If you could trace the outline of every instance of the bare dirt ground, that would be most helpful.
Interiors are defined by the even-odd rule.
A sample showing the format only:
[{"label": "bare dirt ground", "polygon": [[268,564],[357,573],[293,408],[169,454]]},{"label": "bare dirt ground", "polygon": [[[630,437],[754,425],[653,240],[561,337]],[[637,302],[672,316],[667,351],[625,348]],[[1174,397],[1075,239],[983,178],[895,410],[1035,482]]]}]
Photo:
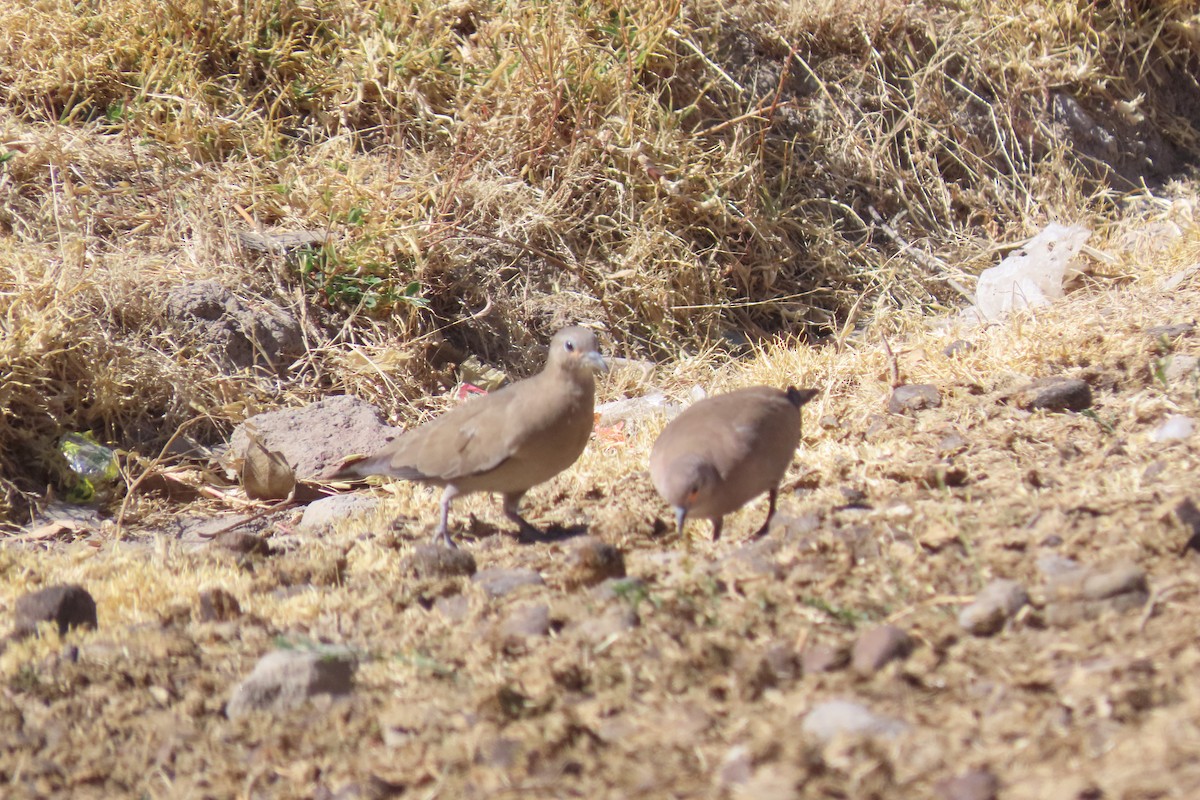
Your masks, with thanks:
[{"label": "bare dirt ground", "polygon": [[[942,405],[905,415],[886,412],[893,363],[874,331],[821,348],[774,348],[714,367],[710,357],[638,380],[613,374],[600,400],[661,385],[681,397],[697,382],[714,391],[757,382],[818,386],[824,392],[804,410],[805,431],[772,533],[758,543],[745,543],[766,510],[761,499],[729,520],[723,540],[712,543],[703,524],[681,541],[643,471],[660,420],[598,435],[576,467],[527,496],[527,517],[553,534],[542,542],[519,544],[491,498],[472,498],[457,505],[453,521],[479,570],[529,568],[543,580],[494,598],[468,576],[415,573],[411,561],[436,517],[436,494],[417,486],[393,484],[381,511],[321,535],[296,535],[294,519],[280,518],[262,531],[274,554],[248,555],[183,542],[167,532],[166,520],[212,513],[211,504],[168,504],[116,543],[97,533],[72,542],[23,542],[0,549],[0,609],[42,585],[78,582],[98,600],[99,628],[14,642],[0,657],[0,773],[7,797],[477,797],[1180,798],[1200,796],[1200,700],[1194,607],[1200,590],[1185,501],[1197,497],[1198,438],[1156,442],[1153,433],[1171,414],[1200,419],[1199,333],[1188,326],[1200,307],[1200,273],[1182,271],[1200,261],[1200,232],[1186,225],[1177,239],[1149,229],[1122,258],[1138,272],[1085,284],[1059,303],[987,328],[941,332],[909,319],[887,338],[901,380],[937,386]],[[349,646],[359,656],[354,689],[343,697],[319,696],[292,711],[225,715],[234,688],[267,651],[316,648],[320,642]],[[1128,604],[1072,602],[1055,583],[1067,558],[1090,570],[1143,571],[1149,596]],[[974,636],[961,628],[956,615],[993,578],[1014,578],[1032,599],[994,636]],[[1018,389],[1048,375],[1082,378],[1094,395],[1085,413],[1024,411]],[[844,656],[864,634],[887,623],[907,632],[912,652],[880,667],[844,665]],[[874,733],[820,738],[808,714],[829,700],[851,700],[876,714]],[[621,549],[628,578],[615,584],[578,552],[581,532]],[[198,593],[216,586],[231,592],[243,612],[226,621],[200,622]],[[971,343],[950,356],[943,349],[957,338]]]}]

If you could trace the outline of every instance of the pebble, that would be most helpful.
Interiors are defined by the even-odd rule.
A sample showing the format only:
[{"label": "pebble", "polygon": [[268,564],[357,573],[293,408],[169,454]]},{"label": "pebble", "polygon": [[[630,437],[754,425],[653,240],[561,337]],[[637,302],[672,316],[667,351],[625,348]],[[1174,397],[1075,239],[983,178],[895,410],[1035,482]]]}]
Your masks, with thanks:
[{"label": "pebble", "polygon": [[402,567],[408,573],[423,578],[447,578],[461,576],[472,576],[476,574],[477,566],[474,556],[464,550],[457,548],[451,548],[435,544],[425,543],[416,546],[413,551],[404,561]]},{"label": "pebble", "polygon": [[968,770],[952,777],[944,778],[936,783],[934,787],[935,796],[941,800],[996,800],[999,790],[999,781],[989,770],[983,768]]},{"label": "pebble", "polygon": [[571,588],[593,586],[609,579],[617,579],[626,577],[626,568],[623,554],[618,548],[593,536],[584,536],[575,541],[568,552],[565,560],[567,569],[566,582]]},{"label": "pebble", "polygon": [[345,648],[326,647],[319,650],[276,650],[262,657],[252,672],[234,691],[226,707],[226,714],[232,720],[255,710],[285,711],[302,705],[308,698],[322,694],[336,696],[347,695],[351,690],[358,660]]},{"label": "pebble", "polygon": [[1179,502],[1173,509],[1173,514],[1188,536],[1187,540],[1181,550],[1181,555],[1185,555],[1190,550],[1200,551],[1200,511],[1192,499],[1188,497]]},{"label": "pebble", "polygon": [[1146,329],[1145,333],[1155,340],[1161,337],[1172,339],[1191,334],[1195,328],[1194,323],[1188,322],[1168,324],[1153,326]]},{"label": "pebble", "polygon": [[929,384],[903,385],[895,388],[888,403],[888,410],[894,414],[909,413],[940,407],[942,402],[940,393],[936,386]]},{"label": "pebble", "polygon": [[1195,428],[1194,420],[1184,415],[1172,415],[1151,433],[1151,438],[1154,442],[1159,443],[1174,441],[1190,438],[1194,432]]},{"label": "pebble", "polygon": [[525,568],[506,569],[502,568],[489,568],[473,574],[472,581],[481,587],[486,594],[493,599],[503,597],[524,586],[540,586],[545,584],[542,577],[537,571]]},{"label": "pebble", "polygon": [[1055,376],[1037,380],[1019,390],[1016,394],[1017,406],[1028,411],[1041,410],[1053,412],[1066,411],[1081,411],[1092,406],[1092,389],[1084,380],[1059,377]]},{"label": "pebble", "polygon": [[752,754],[746,745],[735,745],[726,752],[716,772],[716,784],[720,787],[728,787],[741,785],[747,783],[752,776],[753,764]]},{"label": "pebble", "polygon": [[69,630],[79,627],[98,627],[96,602],[87,590],[76,584],[52,586],[23,595],[16,601],[14,610],[15,621],[12,639],[22,639],[36,634],[39,623],[54,622],[60,635],[65,635]]},{"label": "pebble", "polygon": [[911,652],[912,644],[910,637],[903,629],[892,625],[883,625],[863,633],[854,644],[851,657],[852,669],[862,675],[871,675],[893,660],[903,659]]},{"label": "pebble", "polygon": [[958,616],[958,624],[974,636],[990,636],[1000,631],[1008,620],[1029,602],[1028,594],[1020,583],[1007,579],[999,579],[991,582],[978,593],[973,602],[962,609]]},{"label": "pebble", "polygon": [[900,720],[879,715],[862,704],[846,700],[830,700],[815,705],[804,718],[801,727],[802,732],[824,743],[840,734],[859,736],[891,738],[901,734],[908,730],[908,724]]}]

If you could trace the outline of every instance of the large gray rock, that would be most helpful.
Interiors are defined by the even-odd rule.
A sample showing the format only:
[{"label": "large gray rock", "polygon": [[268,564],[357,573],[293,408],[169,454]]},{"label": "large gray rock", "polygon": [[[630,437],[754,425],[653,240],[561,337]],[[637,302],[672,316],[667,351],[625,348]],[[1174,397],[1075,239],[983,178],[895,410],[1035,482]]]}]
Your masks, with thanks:
[{"label": "large gray rock", "polygon": [[304,353],[300,324],[294,316],[275,305],[259,300],[252,304],[244,301],[215,280],[203,280],[177,286],[167,295],[166,316],[181,336],[194,346],[212,356],[220,366],[237,370],[258,366],[279,370]]},{"label": "large gray rock", "polygon": [[257,710],[280,712],[301,706],[308,698],[321,694],[337,696],[348,694],[351,690],[357,661],[349,651],[338,648],[328,648],[317,651],[279,650],[267,654],[258,662],[253,671],[235,690],[226,708],[227,717],[233,719]]},{"label": "large gray rock", "polygon": [[250,440],[246,432],[248,426],[267,450],[280,453],[294,470],[298,479],[306,479],[322,474],[349,455],[373,453],[401,433],[400,429],[386,425],[380,411],[367,402],[349,395],[338,395],[299,408],[279,410],[256,415],[237,427],[231,439],[228,458],[232,465],[244,460]]}]

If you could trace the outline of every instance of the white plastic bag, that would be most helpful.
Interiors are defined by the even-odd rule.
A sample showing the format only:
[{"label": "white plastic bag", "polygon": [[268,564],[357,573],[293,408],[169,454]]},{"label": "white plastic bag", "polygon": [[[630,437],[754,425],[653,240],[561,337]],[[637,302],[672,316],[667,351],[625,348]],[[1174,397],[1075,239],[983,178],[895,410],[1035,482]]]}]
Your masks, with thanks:
[{"label": "white plastic bag", "polygon": [[1076,257],[1090,236],[1091,230],[1081,225],[1065,226],[1051,222],[1022,248],[1010,254],[1001,263],[982,272],[977,282],[975,306],[967,312],[973,312],[984,321],[994,321],[1008,311],[1045,305],[1063,296],[1063,282],[1083,270],[1075,262]]}]

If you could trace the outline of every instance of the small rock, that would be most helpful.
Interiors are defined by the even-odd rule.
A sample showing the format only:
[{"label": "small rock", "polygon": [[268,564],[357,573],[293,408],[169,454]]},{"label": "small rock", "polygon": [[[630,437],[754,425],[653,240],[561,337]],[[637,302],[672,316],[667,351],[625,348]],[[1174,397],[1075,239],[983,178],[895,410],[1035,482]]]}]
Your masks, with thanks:
[{"label": "small rock", "polygon": [[313,795],[314,800],[385,800],[403,795],[408,790],[408,784],[389,781],[376,775],[370,775],[365,780],[344,786],[335,793],[323,790],[319,787]]},{"label": "small rock", "polygon": [[220,622],[229,621],[241,616],[241,608],[236,598],[229,592],[220,587],[200,592],[198,622]]},{"label": "small rock", "polygon": [[1059,377],[1049,377],[1037,380],[1018,391],[1015,396],[1017,404],[1020,408],[1031,411],[1038,410],[1057,412],[1069,410],[1079,412],[1092,406],[1092,389],[1084,380]]},{"label": "small rock", "polygon": [[937,387],[929,384],[913,384],[911,385],[903,385],[895,388],[888,404],[888,411],[896,414],[917,412],[926,409],[937,408],[941,406],[941,396]]},{"label": "small rock", "polygon": [[411,554],[404,560],[402,568],[410,574],[424,578],[445,578],[476,575],[477,566],[475,558],[467,551],[435,544],[425,543],[416,546]]},{"label": "small rock", "polygon": [[819,418],[817,425],[826,430],[833,430],[841,427],[840,423],[837,417],[830,414],[826,414]]},{"label": "small rock", "polygon": [[1029,600],[1028,593],[1018,582],[1006,579],[999,579],[991,582],[978,593],[972,603],[962,609],[958,616],[959,625],[972,634],[978,636],[990,636],[1002,629],[1007,620],[1014,616]]},{"label": "small rock", "polygon": [[878,715],[861,704],[845,700],[831,700],[816,705],[806,715],[801,726],[803,733],[825,743],[840,734],[858,736],[891,738],[905,732],[909,726],[903,721]]},{"label": "small rock", "polygon": [[846,646],[835,647],[828,645],[817,644],[807,646],[801,654],[801,665],[805,675],[825,673],[842,669],[850,663],[850,651]]},{"label": "small rock", "polygon": [[55,622],[60,635],[64,635],[71,629],[79,627],[97,628],[98,624],[96,603],[90,593],[81,586],[74,584],[53,586],[24,595],[17,599],[14,610],[15,621],[12,639],[26,638],[36,633],[40,622]]},{"label": "small rock", "polygon": [[1190,438],[1195,431],[1195,423],[1191,418],[1183,415],[1172,415],[1151,433],[1151,438],[1154,442],[1159,443],[1174,441]]},{"label": "small rock", "polygon": [[716,773],[716,784],[720,787],[728,787],[741,785],[747,783],[752,775],[753,762],[750,750],[744,745],[737,745],[729,749],[722,759]]},{"label": "small rock", "polygon": [[313,501],[306,506],[299,522],[296,527],[297,532],[306,535],[319,535],[327,532],[336,524],[350,517],[373,512],[379,507],[380,502],[377,498],[356,494],[346,494],[326,497]]},{"label": "small rock", "polygon": [[1172,354],[1165,359],[1166,363],[1163,370],[1163,374],[1169,384],[1185,380],[1192,376],[1200,365],[1200,359],[1194,356],[1179,354]]},{"label": "small rock", "polygon": [[567,575],[565,581],[570,588],[592,586],[613,578],[624,578],[626,574],[624,557],[619,549],[592,536],[584,536],[575,541],[566,556]]},{"label": "small rock", "polygon": [[235,689],[226,709],[227,716],[232,720],[254,710],[284,711],[301,706],[306,699],[320,694],[338,696],[348,694],[351,690],[357,661],[350,652],[341,648],[325,648],[318,651],[281,650],[273,651],[259,660],[251,674]]},{"label": "small rock", "polygon": [[481,743],[475,759],[477,763],[481,763],[502,770],[508,770],[513,769],[525,747],[519,740],[506,737],[498,736]]},{"label": "small rock", "polygon": [[1125,564],[1103,571],[1093,572],[1083,580],[1080,594],[1086,600],[1100,600],[1113,598],[1123,594],[1136,593],[1146,594],[1148,590],[1145,572],[1139,567],[1129,564]]},{"label": "small rock", "polygon": [[911,652],[912,644],[911,639],[905,631],[893,625],[883,625],[868,631],[860,636],[853,646],[851,661],[853,669],[861,675],[871,675],[893,660],[905,658]]},{"label": "small rock", "polygon": [[211,540],[211,545],[241,555],[255,555],[270,556],[273,551],[270,545],[264,538],[248,532],[238,530],[224,531]]},{"label": "small rock", "polygon": [[1150,464],[1142,473],[1141,480],[1142,484],[1150,484],[1154,482],[1168,469],[1169,465],[1166,460],[1160,459]]},{"label": "small rock", "polygon": [[1195,328],[1194,323],[1188,322],[1168,324],[1153,326],[1146,329],[1145,333],[1152,338],[1157,340],[1162,337],[1172,339],[1191,334]]},{"label": "small rock", "polygon": [[968,341],[959,339],[952,342],[943,349],[943,354],[948,357],[954,357],[964,355],[971,352],[975,349],[975,345]]},{"label": "small rock", "polygon": [[524,586],[540,586],[545,584],[541,575],[536,571],[525,568],[506,569],[502,568],[489,568],[473,574],[472,581],[481,587],[486,594],[493,599],[503,597]]},{"label": "small rock", "polygon": [[1183,528],[1188,537],[1179,555],[1186,555],[1189,550],[1195,550],[1200,551],[1200,510],[1189,496],[1179,502],[1172,510],[1174,515]]},{"label": "small rock", "polygon": [[996,800],[999,790],[999,781],[990,771],[985,769],[972,769],[955,776],[942,779],[935,784],[935,794],[939,800]]},{"label": "small rock", "polygon": [[517,608],[510,612],[499,624],[497,631],[501,638],[505,640],[545,636],[550,631],[550,612],[547,604],[535,604]]},{"label": "small rock", "polygon": [[1093,619],[1108,611],[1123,613],[1143,606],[1150,596],[1144,570],[1132,564],[1121,564],[1102,570],[1086,567],[1060,573],[1049,577],[1047,588],[1046,621],[1057,627],[1067,627]]}]

